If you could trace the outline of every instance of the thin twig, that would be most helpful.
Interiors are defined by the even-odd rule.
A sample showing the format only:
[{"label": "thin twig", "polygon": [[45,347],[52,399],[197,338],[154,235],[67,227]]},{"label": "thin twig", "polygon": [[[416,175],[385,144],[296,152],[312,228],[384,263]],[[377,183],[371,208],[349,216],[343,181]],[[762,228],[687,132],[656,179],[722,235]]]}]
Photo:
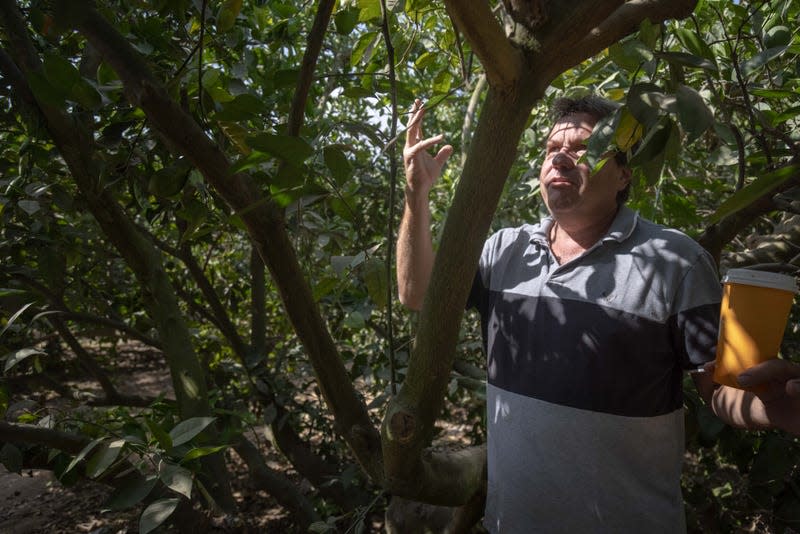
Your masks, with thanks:
[{"label": "thin twig", "polygon": [[[387,236],[386,270],[387,286],[387,300],[386,304],[388,353],[390,365],[390,375],[392,396],[397,394],[393,320],[392,314],[393,302],[393,295],[392,270],[393,256],[392,252],[394,247],[393,241],[397,171],[397,156],[396,143],[393,143],[388,152],[390,165]],[[397,134],[398,113],[397,108],[397,90],[396,75],[394,63],[395,53],[389,28],[389,13],[385,0],[381,0],[382,20],[382,32],[387,50],[387,60],[389,71],[391,108],[392,112],[390,130],[390,137],[395,138]]]},{"label": "thin twig", "polygon": [[205,115],[203,105],[203,87],[202,83],[203,79],[203,64],[204,40],[206,20],[207,0],[202,0],[199,40],[198,43],[198,105],[199,115],[205,127],[206,123]]}]

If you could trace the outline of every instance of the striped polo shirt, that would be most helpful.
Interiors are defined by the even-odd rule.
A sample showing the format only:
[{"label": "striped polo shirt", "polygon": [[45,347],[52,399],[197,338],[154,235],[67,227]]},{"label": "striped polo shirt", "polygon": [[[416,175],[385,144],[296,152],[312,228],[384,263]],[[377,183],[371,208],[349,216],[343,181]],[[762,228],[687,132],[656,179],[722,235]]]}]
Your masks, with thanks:
[{"label": "striped polo shirt", "polygon": [[682,373],[713,358],[716,344],[721,290],[713,260],[697,243],[680,232],[649,222],[623,205],[604,238],[580,256],[560,266],[549,249],[547,235],[554,220],[499,231],[486,241],[469,304],[479,309],[487,358],[488,494],[484,524],[492,532],[515,533],[608,532],[660,532],[672,534],[686,530],[680,483],[684,445]]}]

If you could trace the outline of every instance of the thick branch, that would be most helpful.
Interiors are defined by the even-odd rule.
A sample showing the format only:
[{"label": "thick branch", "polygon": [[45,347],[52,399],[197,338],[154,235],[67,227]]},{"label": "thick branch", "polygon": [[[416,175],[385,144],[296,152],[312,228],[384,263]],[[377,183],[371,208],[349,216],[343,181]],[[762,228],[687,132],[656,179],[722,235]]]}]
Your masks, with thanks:
[{"label": "thick branch", "polygon": [[[474,477],[475,469],[449,473],[447,479],[434,480],[429,478],[440,471],[432,463],[445,458],[433,457],[423,460],[423,448],[432,434],[433,423],[439,415],[455,356],[455,349],[468,292],[477,268],[477,262],[508,173],[516,156],[517,147],[533,102],[541,96],[536,90],[501,92],[491,86],[483,107],[467,161],[446,221],[420,318],[415,348],[412,353],[405,382],[400,392],[390,403],[382,429],[388,488],[395,493],[411,498],[418,492],[428,502],[452,505],[462,505],[479,490],[480,478]],[[445,497],[451,502],[436,502]]]},{"label": "thick branch", "polygon": [[34,425],[12,424],[0,420],[0,440],[15,443],[24,443],[42,445],[72,454],[77,454],[89,443],[90,439],[84,436],[47,428],[43,428]]},{"label": "thick branch", "polygon": [[[696,4],[696,0],[633,0],[624,3],[617,0],[606,0],[602,2],[581,2],[577,12],[566,8],[558,10],[566,16],[560,23],[549,25],[541,29],[547,35],[541,39],[543,50],[560,49],[564,54],[553,54],[549,57],[541,58],[545,78],[551,80],[566,70],[593,56],[624,37],[636,31],[644,18],[656,23],[669,19],[681,19],[690,15]],[[564,35],[584,36],[571,46],[560,44]]]},{"label": "thick branch", "polygon": [[500,90],[507,90],[514,87],[521,74],[523,66],[523,57],[519,50],[513,46],[494,16],[486,0],[472,0],[468,1],[446,0],[445,4],[448,12],[460,31],[469,42],[473,50],[481,61],[490,85]]},{"label": "thick branch", "polygon": [[250,338],[251,351],[257,355],[261,355],[265,354],[267,345],[266,340],[266,291],[265,268],[264,263],[259,256],[256,249],[252,248],[250,252],[250,280],[251,290],[250,311],[251,315]]},{"label": "thick branch", "polygon": [[758,244],[749,250],[742,252],[734,252],[726,255],[722,263],[729,267],[750,266],[756,264],[775,264],[786,265],[797,261],[798,252],[800,252],[800,215],[794,215],[775,226],[772,233],[759,239]]},{"label": "thick branch", "polygon": [[307,38],[305,50],[289,116],[287,131],[288,135],[295,136],[299,135],[304,119],[304,113],[318,58],[322,47],[323,39],[333,11],[335,0],[320,0],[312,27]]},{"label": "thick branch", "polygon": [[148,237],[163,251],[178,259],[183,263],[211,309],[211,314],[200,306],[196,307],[188,292],[184,292],[182,296],[186,302],[218,328],[231,345],[235,353],[244,364],[246,358],[247,346],[235,327],[211,282],[206,276],[202,268],[195,257],[189,244],[184,242],[179,248],[172,247],[151,234],[147,233]]},{"label": "thick branch", "polygon": [[364,404],[355,391],[301,269],[293,247],[285,230],[282,212],[273,202],[264,199],[255,184],[245,174],[231,174],[229,161],[219,147],[209,139],[198,125],[173,101],[152,74],[142,58],[118,32],[85,2],[76,10],[75,3],[62,0],[58,3],[65,14],[98,50],[117,72],[123,82],[129,99],[144,110],[152,126],[174,147],[191,161],[224,199],[242,218],[252,240],[273,276],[290,319],[314,366],[320,388],[336,419],[337,428],[354,451],[365,470],[378,482],[382,479],[382,470],[379,439]]},{"label": "thick branch", "polygon": [[717,223],[710,226],[699,236],[698,241],[712,256],[719,265],[722,252],[725,246],[732,240],[744,229],[751,225],[755,219],[778,208],[774,201],[774,195],[787,190],[800,184],[800,172],[792,178],[777,188],[770,191],[752,203],[748,207],[731,214]]}]

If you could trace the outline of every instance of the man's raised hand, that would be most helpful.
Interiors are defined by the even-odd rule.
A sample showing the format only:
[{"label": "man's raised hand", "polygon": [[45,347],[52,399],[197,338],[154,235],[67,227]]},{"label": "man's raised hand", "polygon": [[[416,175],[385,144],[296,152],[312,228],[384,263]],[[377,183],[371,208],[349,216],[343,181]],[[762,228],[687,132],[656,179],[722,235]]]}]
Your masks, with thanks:
[{"label": "man's raised hand", "polygon": [[441,142],[443,138],[441,134],[423,140],[422,122],[425,112],[421,100],[416,99],[412,107],[406,131],[406,140],[403,152],[403,159],[407,183],[408,193],[416,195],[427,195],[440,175],[444,165],[453,152],[453,147],[445,144],[433,157],[427,150]]}]

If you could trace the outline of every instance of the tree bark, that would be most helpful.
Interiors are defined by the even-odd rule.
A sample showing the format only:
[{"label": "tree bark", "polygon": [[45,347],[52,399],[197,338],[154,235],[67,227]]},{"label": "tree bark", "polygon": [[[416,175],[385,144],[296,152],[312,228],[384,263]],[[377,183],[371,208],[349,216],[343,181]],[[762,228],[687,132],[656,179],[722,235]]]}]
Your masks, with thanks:
[{"label": "tree bark", "polygon": [[[475,275],[478,259],[509,170],[516,156],[517,146],[533,104],[541,93],[532,82],[511,90],[490,88],[480,116],[467,161],[445,224],[431,279],[420,315],[419,326],[405,382],[397,397],[390,402],[382,428],[383,445],[388,487],[396,494],[437,504],[459,505],[468,501],[482,485],[484,454],[470,454],[461,459],[476,462],[452,473],[451,459],[436,454],[423,456],[422,452],[431,437],[434,423],[440,412],[453,363],[460,324],[471,283]],[[405,473],[417,473],[409,478]]]}]

